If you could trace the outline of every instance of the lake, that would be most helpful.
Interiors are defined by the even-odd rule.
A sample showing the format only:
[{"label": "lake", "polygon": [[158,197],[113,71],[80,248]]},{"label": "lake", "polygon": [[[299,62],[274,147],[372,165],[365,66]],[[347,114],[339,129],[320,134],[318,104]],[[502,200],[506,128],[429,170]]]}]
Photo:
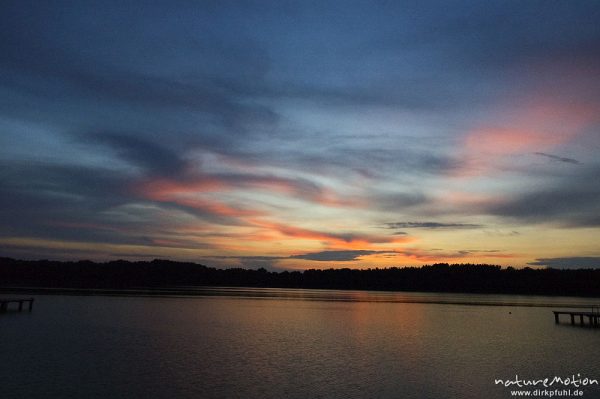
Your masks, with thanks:
[{"label": "lake", "polygon": [[494,380],[538,380],[534,389],[582,391],[587,398],[600,397],[600,387],[595,384],[578,387],[558,383],[544,388],[539,379],[570,376],[600,380],[600,328],[587,328],[555,323],[551,310],[600,304],[600,299],[490,295],[275,289],[207,288],[203,289],[187,288],[164,292],[160,297],[118,296],[37,295],[33,312],[11,312],[0,315],[0,398],[170,398],[510,398],[515,386],[505,387]]}]

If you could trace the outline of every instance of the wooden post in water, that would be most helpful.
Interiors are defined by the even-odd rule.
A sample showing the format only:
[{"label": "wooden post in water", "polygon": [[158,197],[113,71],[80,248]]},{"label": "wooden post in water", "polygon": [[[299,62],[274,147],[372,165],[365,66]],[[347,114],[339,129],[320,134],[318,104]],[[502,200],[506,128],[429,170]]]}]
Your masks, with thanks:
[{"label": "wooden post in water", "polygon": [[576,325],[575,317],[579,317],[579,326],[586,326],[585,318],[587,318],[589,323],[589,327],[596,327],[600,326],[600,313],[596,312],[565,311],[553,311],[556,325],[561,321],[559,319],[561,314],[569,315],[571,320],[571,325]]},{"label": "wooden post in water", "polygon": [[24,307],[24,303],[27,302],[28,304],[28,309],[30,313],[33,308],[33,304],[34,298],[22,299],[24,298],[5,298],[0,300],[0,313],[4,313],[8,312],[9,307],[11,303],[16,303],[18,312],[22,312]]}]

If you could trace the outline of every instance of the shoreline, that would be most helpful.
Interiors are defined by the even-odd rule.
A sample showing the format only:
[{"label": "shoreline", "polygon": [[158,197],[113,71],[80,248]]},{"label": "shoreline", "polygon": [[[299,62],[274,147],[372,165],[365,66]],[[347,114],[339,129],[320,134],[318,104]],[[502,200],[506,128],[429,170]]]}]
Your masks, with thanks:
[{"label": "shoreline", "polygon": [[[0,287],[0,295],[18,294],[62,296],[102,296],[125,297],[162,298],[215,298],[283,300],[341,302],[397,303],[414,304],[429,304],[475,306],[533,307],[548,308],[569,308],[573,309],[588,308],[599,305],[600,298],[592,297],[508,294],[495,293],[443,292],[421,291],[388,291],[329,289],[264,287],[246,287],[204,286],[180,288],[176,287],[146,287],[122,288],[75,288],[53,287],[22,287]],[[545,298],[553,300],[570,299],[564,302],[532,302],[532,300]],[[511,301],[509,297],[522,297],[530,301]],[[454,296],[465,296],[465,298],[438,298],[443,295]],[[495,300],[482,300],[482,296],[495,297]],[[507,301],[499,301],[499,296],[506,297]],[[473,299],[469,300],[470,295]]]}]

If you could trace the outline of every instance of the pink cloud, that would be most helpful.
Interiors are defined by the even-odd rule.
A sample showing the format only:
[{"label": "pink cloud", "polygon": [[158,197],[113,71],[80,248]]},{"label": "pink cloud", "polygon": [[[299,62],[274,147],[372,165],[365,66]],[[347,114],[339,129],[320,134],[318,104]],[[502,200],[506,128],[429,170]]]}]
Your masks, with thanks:
[{"label": "pink cloud", "polygon": [[467,133],[463,138],[457,156],[464,161],[463,167],[453,171],[452,177],[473,177],[495,173],[511,156],[549,150],[571,141],[585,133],[587,128],[600,121],[599,110],[597,106],[572,102],[554,102],[544,98],[540,98],[524,103],[516,112],[504,115],[505,121],[501,123],[484,123]]},{"label": "pink cloud", "polygon": [[234,175],[205,175],[183,180],[159,178],[155,179],[148,179],[138,183],[132,187],[133,191],[146,198],[158,201],[166,202],[185,197],[196,196],[201,194],[210,193],[226,192],[238,190],[254,190],[280,194],[296,199],[301,199],[305,201],[325,206],[336,207],[360,207],[366,205],[364,200],[344,198],[331,189],[321,187],[309,181],[301,179],[292,179],[273,176],[236,174]]}]

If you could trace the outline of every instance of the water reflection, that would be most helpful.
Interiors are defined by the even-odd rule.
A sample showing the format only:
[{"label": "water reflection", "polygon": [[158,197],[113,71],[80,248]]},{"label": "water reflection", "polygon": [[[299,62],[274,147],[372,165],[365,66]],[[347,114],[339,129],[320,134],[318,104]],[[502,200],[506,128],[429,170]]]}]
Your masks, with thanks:
[{"label": "water reflection", "polygon": [[541,307],[590,308],[600,303],[600,298],[531,296],[481,294],[410,292],[396,292],[374,291],[291,289],[269,288],[210,287],[183,287],[167,291],[173,294],[184,294],[206,296],[219,296],[249,298],[268,298],[325,301],[356,302],[421,303],[484,306],[528,306]]},{"label": "water reflection", "polygon": [[[506,390],[493,384],[494,378],[535,377],[579,373],[600,378],[600,360],[592,349],[600,344],[600,330],[555,326],[552,314],[541,297],[471,296],[449,294],[342,292],[299,290],[209,289],[188,297],[37,296],[35,311],[28,317],[7,317],[0,321],[0,357],[11,361],[0,362],[0,375],[5,377],[2,399],[64,397],[111,398],[367,398],[507,398]],[[443,301],[464,302],[470,298],[479,305],[483,299],[497,304],[522,303],[528,306],[475,306],[433,303]],[[551,298],[556,303],[577,305],[581,299]],[[589,390],[586,397],[598,396],[600,390]]]}]

